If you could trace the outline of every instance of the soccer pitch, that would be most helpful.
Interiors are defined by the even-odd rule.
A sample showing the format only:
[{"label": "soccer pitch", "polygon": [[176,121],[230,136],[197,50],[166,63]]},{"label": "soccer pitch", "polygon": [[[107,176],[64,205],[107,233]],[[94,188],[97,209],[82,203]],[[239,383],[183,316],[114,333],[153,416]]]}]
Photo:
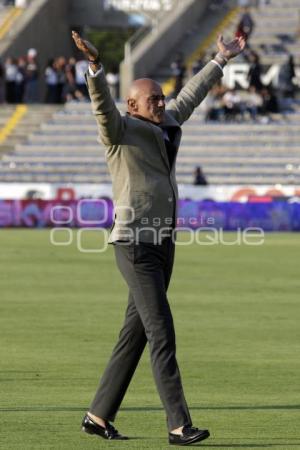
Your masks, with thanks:
[{"label": "soccer pitch", "polygon": [[[2,230],[0,234],[0,299],[1,358],[0,379],[0,448],[7,450],[82,449],[86,450],[103,448],[165,450],[169,448],[164,413],[153,380],[147,351],[142,359],[115,424],[118,429],[133,438],[125,442],[108,442],[80,432],[80,423],[92,397],[116,339],[123,320],[127,299],[127,288],[115,266],[112,247],[103,253],[80,253],[74,242],[68,246],[51,246],[48,230]],[[177,247],[175,267],[169,293],[177,337],[178,358],[186,394],[195,426],[209,428],[212,437],[197,446],[219,449],[257,448],[292,449],[300,448],[300,350],[300,238],[299,234],[267,234],[262,246],[230,245],[200,246],[196,244]],[[97,247],[97,232],[86,236],[85,247]],[[233,240],[234,234],[228,234],[225,239]]]}]

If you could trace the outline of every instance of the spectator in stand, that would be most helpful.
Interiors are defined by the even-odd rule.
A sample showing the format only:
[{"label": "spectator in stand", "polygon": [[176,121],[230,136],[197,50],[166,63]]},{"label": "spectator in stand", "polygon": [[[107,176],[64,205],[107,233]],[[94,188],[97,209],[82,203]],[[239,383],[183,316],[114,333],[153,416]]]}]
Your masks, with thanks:
[{"label": "spectator in stand", "polygon": [[243,37],[246,41],[247,42],[251,35],[253,31],[255,25],[251,15],[250,13],[250,9],[246,6],[243,10],[243,12],[236,31],[236,37]]},{"label": "spectator in stand", "polygon": [[279,81],[278,86],[282,97],[294,98],[295,92],[295,85],[293,81],[295,77],[296,73],[295,72],[295,66],[294,59],[293,55],[287,55],[287,61],[281,66],[279,74]]},{"label": "spectator in stand", "polygon": [[111,71],[108,71],[106,78],[111,94],[114,100],[118,99],[119,97],[119,78],[118,67],[116,66],[114,66]]},{"label": "spectator in stand", "polygon": [[193,184],[196,185],[200,185],[205,186],[203,185],[208,185],[208,182],[203,172],[201,167],[199,166],[195,168],[194,176],[194,180]]},{"label": "spectator in stand", "polygon": [[49,104],[59,103],[58,102],[58,91],[57,87],[58,81],[57,73],[56,64],[55,60],[53,58],[48,61],[45,71],[46,93],[45,102]]},{"label": "spectator in stand", "polygon": [[249,56],[249,61],[250,65],[247,78],[249,82],[249,86],[253,86],[257,92],[260,92],[263,87],[262,80],[261,82],[262,68],[260,63],[260,59],[258,54],[254,52],[251,52]]},{"label": "spectator in stand", "polygon": [[230,89],[224,94],[223,99],[224,109],[225,119],[228,120],[236,119],[238,115],[242,116],[243,114],[242,101],[240,96],[234,89]]},{"label": "spectator in stand", "polygon": [[[224,109],[223,102],[222,98],[226,91],[226,89],[221,83],[217,83],[210,91],[205,99],[202,103],[205,109],[206,113],[205,117],[205,121],[223,121],[224,117]],[[200,107],[201,109],[201,104]]]},{"label": "spectator in stand", "polygon": [[66,66],[66,71],[71,72],[73,76],[75,82],[76,72],[76,58],[72,57],[70,57]]},{"label": "spectator in stand", "polygon": [[4,102],[5,98],[5,72],[4,67],[0,59],[0,104]]},{"label": "spectator in stand", "polygon": [[38,78],[39,74],[37,60],[36,61],[37,54],[37,50],[33,48],[30,48],[27,53],[26,79],[25,94],[24,98],[26,103],[38,103]]},{"label": "spectator in stand", "polygon": [[8,57],[5,62],[5,98],[7,103],[16,103],[16,84],[18,69],[16,61],[14,58]]},{"label": "spectator in stand", "polygon": [[20,103],[19,104],[24,102],[24,97],[26,82],[26,58],[24,57],[19,57],[17,63],[18,70],[16,78],[16,103]]},{"label": "spectator in stand", "polygon": [[0,9],[2,5],[5,6],[14,6],[18,8],[26,8],[28,5],[28,0],[0,0]]},{"label": "spectator in stand", "polygon": [[56,59],[56,63],[57,83],[57,103],[63,103],[64,101],[63,97],[63,93],[66,81],[66,76],[65,71],[66,65],[66,61],[65,57],[61,56]]},{"label": "spectator in stand", "polygon": [[19,8],[25,9],[28,5],[28,1],[26,0],[15,0],[15,5],[18,9]]},{"label": "spectator in stand", "polygon": [[250,86],[246,97],[245,106],[246,111],[249,113],[251,118],[255,121],[257,120],[257,116],[260,111],[263,104],[263,100],[261,94],[259,94],[256,90],[255,86]]},{"label": "spectator in stand", "polygon": [[178,55],[174,62],[171,64],[172,74],[174,78],[174,91],[172,95],[175,99],[182,88],[186,71],[186,68],[184,64],[183,59],[181,55]]},{"label": "spectator in stand", "polygon": [[63,96],[64,101],[68,102],[75,101],[82,101],[86,100],[81,91],[78,90],[76,85],[75,78],[75,65],[76,61],[74,58],[74,61],[70,59],[65,71],[66,81],[64,89]]},{"label": "spectator in stand", "polygon": [[263,115],[268,117],[270,113],[276,113],[280,112],[278,100],[276,95],[272,86],[267,86],[262,89],[261,93],[263,101],[261,112]]},{"label": "spectator in stand", "polygon": [[77,61],[75,67],[75,76],[76,86],[77,90],[79,90],[85,98],[89,98],[88,90],[87,89],[85,77],[85,73],[87,72],[89,64],[88,61],[82,59],[82,60]]}]

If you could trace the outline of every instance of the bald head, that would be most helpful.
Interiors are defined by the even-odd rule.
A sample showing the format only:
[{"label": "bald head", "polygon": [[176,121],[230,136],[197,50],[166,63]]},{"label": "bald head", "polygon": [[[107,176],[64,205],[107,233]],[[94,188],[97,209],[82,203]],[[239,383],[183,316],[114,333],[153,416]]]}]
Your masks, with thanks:
[{"label": "bald head", "polygon": [[147,78],[142,78],[133,81],[129,89],[128,95],[128,99],[131,98],[136,98],[142,94],[147,94],[147,95],[152,93],[152,91],[159,92],[161,96],[162,95],[162,91],[160,85],[155,81],[151,79]]},{"label": "bald head", "polygon": [[165,108],[165,98],[162,92],[161,86],[154,80],[146,78],[142,78],[134,81],[130,87],[127,98],[128,111],[130,115],[137,117],[141,117],[156,123],[160,123],[163,121]]}]

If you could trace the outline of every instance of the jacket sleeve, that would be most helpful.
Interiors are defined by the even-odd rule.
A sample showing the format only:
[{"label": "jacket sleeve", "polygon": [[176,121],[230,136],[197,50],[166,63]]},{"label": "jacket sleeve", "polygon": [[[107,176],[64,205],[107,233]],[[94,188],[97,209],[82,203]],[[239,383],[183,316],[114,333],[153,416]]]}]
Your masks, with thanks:
[{"label": "jacket sleeve", "polygon": [[104,145],[109,146],[114,145],[119,143],[122,137],[124,130],[124,121],[111,96],[109,88],[106,79],[104,70],[102,68],[97,76],[91,77],[87,72],[85,76],[90,97],[91,98],[93,114],[94,114],[97,122],[100,138]]},{"label": "jacket sleeve", "polygon": [[219,66],[213,62],[209,62],[205,67],[186,83],[186,84],[179,93],[176,99],[171,100],[166,109],[179,123],[181,125],[190,117],[196,107],[198,107],[209,91],[218,80],[223,76],[223,72]]}]

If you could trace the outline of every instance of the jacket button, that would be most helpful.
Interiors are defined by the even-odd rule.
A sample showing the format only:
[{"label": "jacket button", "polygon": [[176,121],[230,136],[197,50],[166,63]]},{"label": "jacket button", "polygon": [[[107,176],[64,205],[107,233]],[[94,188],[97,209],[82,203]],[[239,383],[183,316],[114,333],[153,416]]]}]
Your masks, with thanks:
[{"label": "jacket button", "polygon": [[170,196],[168,199],[169,202],[172,202],[173,200],[172,196],[171,198]]}]

